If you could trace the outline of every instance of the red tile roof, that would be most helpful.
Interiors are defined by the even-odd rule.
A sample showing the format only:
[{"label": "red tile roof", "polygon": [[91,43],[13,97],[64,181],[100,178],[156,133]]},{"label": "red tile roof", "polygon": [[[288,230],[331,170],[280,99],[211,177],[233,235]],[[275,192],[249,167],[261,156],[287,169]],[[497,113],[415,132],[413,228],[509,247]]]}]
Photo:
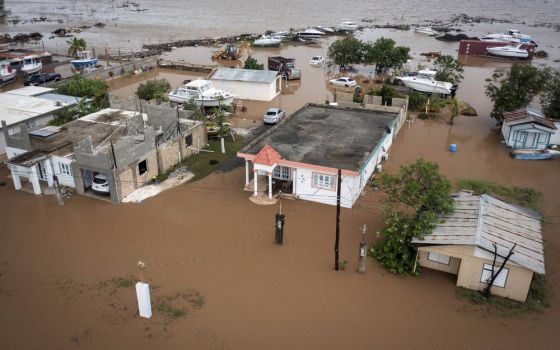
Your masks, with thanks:
[{"label": "red tile roof", "polygon": [[529,122],[533,122],[552,129],[557,129],[553,121],[543,117],[530,113],[525,109],[520,109],[514,111],[508,112],[504,112],[503,115],[504,121],[519,121],[526,120]]},{"label": "red tile roof", "polygon": [[277,164],[279,160],[281,160],[281,156],[278,152],[268,145],[265,145],[259,152],[256,156],[254,160],[254,163],[270,166],[274,164]]}]

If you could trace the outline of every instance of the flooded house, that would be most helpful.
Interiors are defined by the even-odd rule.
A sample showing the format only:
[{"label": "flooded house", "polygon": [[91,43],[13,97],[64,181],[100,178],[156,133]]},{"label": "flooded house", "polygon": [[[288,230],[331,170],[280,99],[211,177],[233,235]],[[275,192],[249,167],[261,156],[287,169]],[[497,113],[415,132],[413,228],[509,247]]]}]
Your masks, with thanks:
[{"label": "flooded house", "polygon": [[514,111],[503,113],[503,122],[501,130],[502,137],[509,148],[516,149],[524,149],[543,150],[551,146],[560,144],[560,133],[558,130],[559,123],[553,121],[545,117],[542,112],[529,108],[525,108]]},{"label": "flooded house", "polygon": [[32,86],[16,89],[0,93],[0,127],[0,158],[6,157],[6,143],[4,129],[8,135],[12,135],[18,132],[20,125],[24,125],[26,129],[30,130],[45,125],[55,117],[56,113],[62,110],[76,105],[78,101],[77,97],[63,95],[54,93],[54,89],[51,88]]},{"label": "flooded house", "polygon": [[[460,192],[454,196],[454,210],[452,214],[441,216],[443,222],[437,225],[433,232],[422,239],[414,239],[413,243],[417,246],[417,265],[456,275],[456,285],[462,287],[475,290],[484,290],[492,276],[497,274],[491,290],[492,294],[523,302],[526,300],[534,273],[545,274],[543,239],[541,232],[541,218],[539,214],[531,210],[510,204],[485,194],[480,196],[467,192]],[[511,249],[513,253],[502,270],[498,275],[499,269]]]},{"label": "flooded house", "polygon": [[22,126],[18,132],[11,135],[4,131],[9,152],[7,163],[10,169],[15,189],[20,190],[26,188],[36,194],[41,194],[44,186],[53,187],[56,179],[60,185],[74,188],[77,193],[108,199],[116,204],[136,189],[152,181],[154,177],[167,171],[206,144],[206,133],[204,123],[187,119],[187,111],[178,111],[166,107],[152,106],[144,109],[146,113],[108,108],[75,120],[60,126],[49,126],[36,128],[29,130]]},{"label": "flooded house", "polygon": [[243,99],[261,101],[270,101],[280,94],[281,90],[281,77],[276,71],[264,70],[241,69],[233,68],[220,68],[215,70],[210,74],[208,79],[212,82],[215,88],[233,93],[239,99]]},{"label": "flooded house", "polygon": [[350,108],[313,104],[307,104],[252,141],[236,154],[245,160],[245,190],[253,192],[253,198],[272,199],[279,191],[292,197],[336,206],[337,198],[337,185],[338,169],[342,172],[341,193],[341,207],[351,208],[375,172],[381,170],[381,161],[388,158],[388,151],[406,117],[406,105],[402,107],[389,107],[381,106],[377,109]]}]

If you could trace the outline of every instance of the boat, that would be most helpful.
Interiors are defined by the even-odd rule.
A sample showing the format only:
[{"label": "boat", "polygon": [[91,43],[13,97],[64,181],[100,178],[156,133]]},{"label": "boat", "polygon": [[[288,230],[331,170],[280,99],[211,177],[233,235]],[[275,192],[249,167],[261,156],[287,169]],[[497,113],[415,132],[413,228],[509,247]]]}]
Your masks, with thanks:
[{"label": "boat", "polygon": [[271,35],[274,37],[282,39],[286,39],[290,34],[289,32],[285,31],[278,31],[280,32],[275,32]]},{"label": "boat", "polygon": [[317,39],[322,37],[326,34],[325,33],[319,30],[311,28],[309,28],[304,31],[300,31],[296,33],[296,36],[301,39]]},{"label": "boat", "polygon": [[11,67],[9,62],[0,62],[0,83],[6,83],[14,80],[16,76],[17,72],[18,71],[12,68]]},{"label": "boat", "polygon": [[315,30],[316,29],[326,34],[332,34],[336,31],[333,28],[321,26],[315,26]]},{"label": "boat", "polygon": [[337,31],[346,32],[353,32],[357,30],[358,29],[358,25],[354,22],[350,21],[343,21],[336,27]]},{"label": "boat", "polygon": [[527,50],[521,48],[522,44],[516,45],[510,45],[493,47],[489,47],[486,49],[489,54],[496,56],[508,58],[513,58],[524,59],[528,58],[529,54]]},{"label": "boat", "polygon": [[233,103],[234,95],[230,93],[221,90],[215,89],[210,80],[198,79],[189,82],[183,86],[177,88],[168,94],[170,102],[183,103],[193,100],[197,106],[212,107],[216,107],[222,105],[230,105]]},{"label": "boat", "polygon": [[414,29],[414,32],[422,34],[426,34],[431,36],[435,36],[440,35],[440,32],[436,31],[429,27],[418,27]]},{"label": "boat", "polygon": [[70,63],[77,69],[82,69],[82,68],[96,65],[98,61],[97,58],[93,57],[92,52],[90,51],[78,51],[77,54],[78,58],[74,60],[71,60]]},{"label": "boat", "polygon": [[520,30],[511,29],[505,33],[498,33],[488,34],[482,37],[481,40],[485,40],[505,42],[512,42],[531,43],[535,44],[535,42],[531,36],[524,34],[520,33]]},{"label": "boat", "polygon": [[269,47],[278,47],[281,43],[283,38],[279,37],[263,35],[261,38],[255,40],[253,44],[254,46]]},{"label": "boat", "polygon": [[23,58],[23,64],[21,68],[21,71],[25,74],[30,75],[28,74],[33,74],[41,71],[42,67],[42,63],[39,59],[38,61],[34,56],[27,56]]},{"label": "boat", "polygon": [[481,38],[481,40],[486,41],[502,42],[509,43],[519,43],[522,41],[521,40],[510,35],[504,34],[489,34]]},{"label": "boat", "polygon": [[435,76],[437,72],[432,70],[420,70],[416,75],[406,76],[400,76],[396,78],[403,82],[405,86],[411,89],[422,92],[432,94],[436,94],[449,95],[454,93],[458,86],[452,84],[448,82],[440,81],[435,80]]},{"label": "boat", "polygon": [[550,149],[542,150],[515,149],[510,151],[511,156],[516,159],[523,160],[546,160],[551,159],[560,158],[560,151]]}]

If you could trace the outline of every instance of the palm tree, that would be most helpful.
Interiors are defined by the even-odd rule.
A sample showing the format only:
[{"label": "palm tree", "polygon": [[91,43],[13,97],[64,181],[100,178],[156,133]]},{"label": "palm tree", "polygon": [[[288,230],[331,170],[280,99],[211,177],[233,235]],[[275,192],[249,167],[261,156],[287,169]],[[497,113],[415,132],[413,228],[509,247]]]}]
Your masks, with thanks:
[{"label": "palm tree", "polygon": [[459,101],[455,96],[451,102],[451,117],[448,123],[451,125],[455,124],[454,123],[454,119],[460,114],[460,103]]},{"label": "palm tree", "polygon": [[74,37],[73,39],[65,41],[69,46],[68,51],[68,55],[77,57],[78,50],[79,51],[84,51],[86,47],[86,43],[84,39]]}]

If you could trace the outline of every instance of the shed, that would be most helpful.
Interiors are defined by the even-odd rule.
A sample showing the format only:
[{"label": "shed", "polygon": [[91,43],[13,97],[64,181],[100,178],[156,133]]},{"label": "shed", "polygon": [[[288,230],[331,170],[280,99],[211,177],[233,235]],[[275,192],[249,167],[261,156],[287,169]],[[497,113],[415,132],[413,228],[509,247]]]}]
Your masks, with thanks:
[{"label": "shed", "polygon": [[281,91],[281,79],[277,71],[227,68],[220,68],[212,72],[209,78],[217,89],[228,91],[234,94],[237,98],[242,99],[264,101],[269,101],[275,98]]},{"label": "shed", "polygon": [[507,146],[514,149],[530,149],[543,150],[549,147],[551,140],[558,130],[554,122],[548,119],[539,111],[529,108],[525,108],[514,111],[503,113],[503,122],[501,132]]},{"label": "shed", "polygon": [[[437,225],[433,232],[422,239],[414,239],[413,243],[418,246],[417,262],[421,266],[457,275],[457,286],[478,290],[484,289],[490,276],[496,273],[510,250],[513,248],[513,254],[497,277],[492,289],[493,294],[525,302],[534,273],[545,274],[543,241],[541,233],[540,215],[528,209],[513,205],[485,194],[479,196],[466,192],[459,192],[454,199],[454,210],[452,214],[441,216],[443,222]],[[497,248],[496,264],[493,269],[494,243]]]}]

